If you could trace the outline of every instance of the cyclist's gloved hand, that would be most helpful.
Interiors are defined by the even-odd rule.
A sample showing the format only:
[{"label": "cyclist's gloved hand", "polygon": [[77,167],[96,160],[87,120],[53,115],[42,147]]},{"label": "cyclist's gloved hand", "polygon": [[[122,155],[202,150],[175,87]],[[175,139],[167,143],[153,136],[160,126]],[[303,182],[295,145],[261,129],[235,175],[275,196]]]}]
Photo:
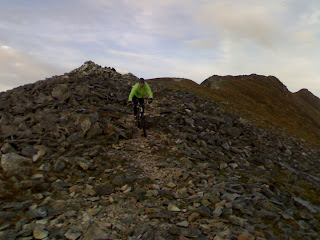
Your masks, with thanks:
[{"label": "cyclist's gloved hand", "polygon": [[148,102],[150,105],[152,103],[153,99],[151,97]]}]

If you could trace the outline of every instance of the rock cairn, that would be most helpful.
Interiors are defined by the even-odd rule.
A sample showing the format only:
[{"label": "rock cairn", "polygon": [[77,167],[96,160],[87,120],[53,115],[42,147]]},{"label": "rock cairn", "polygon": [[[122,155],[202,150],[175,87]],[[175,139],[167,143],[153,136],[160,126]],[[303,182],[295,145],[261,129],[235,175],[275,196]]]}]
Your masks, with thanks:
[{"label": "rock cairn", "polygon": [[122,75],[110,68],[104,68],[89,61],[79,68],[69,73],[20,87],[0,94],[0,139],[1,157],[0,180],[0,238],[9,240],[54,239],[86,240],[97,239],[126,239],[130,240],[145,239],[199,239],[236,239],[240,240],[263,239],[319,239],[320,223],[319,191],[320,171],[320,153],[296,140],[285,138],[280,134],[259,128],[236,114],[226,111],[219,104],[195,96],[188,92],[170,89],[156,82],[149,82],[156,100],[146,108],[149,136],[145,139],[134,124],[132,110],[125,104],[132,85],[138,80],[133,74]]}]

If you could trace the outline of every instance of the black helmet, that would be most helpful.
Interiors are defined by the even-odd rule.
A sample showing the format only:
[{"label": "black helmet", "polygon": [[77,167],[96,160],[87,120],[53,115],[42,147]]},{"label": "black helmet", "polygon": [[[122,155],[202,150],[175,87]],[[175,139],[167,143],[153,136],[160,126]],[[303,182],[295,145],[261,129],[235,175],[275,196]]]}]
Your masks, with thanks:
[{"label": "black helmet", "polygon": [[139,83],[143,83],[144,84],[145,83],[145,79],[144,78],[140,78],[139,81]]}]

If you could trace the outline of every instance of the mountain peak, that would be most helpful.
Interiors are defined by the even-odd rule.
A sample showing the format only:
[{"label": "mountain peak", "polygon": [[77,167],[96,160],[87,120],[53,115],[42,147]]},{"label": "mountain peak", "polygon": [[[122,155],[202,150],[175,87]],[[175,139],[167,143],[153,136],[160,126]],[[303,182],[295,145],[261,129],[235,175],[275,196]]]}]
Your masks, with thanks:
[{"label": "mountain peak", "polygon": [[97,64],[90,60],[88,61],[86,61],[83,65],[78,68],[74,69],[71,73],[86,74],[93,73],[91,72],[99,70],[104,69],[106,73],[106,71],[112,71],[116,73],[117,72],[114,68],[106,67],[103,68],[103,67]]},{"label": "mountain peak", "polygon": [[266,76],[251,74],[252,75],[230,76],[219,76],[215,75],[204,81],[201,85],[213,91],[216,95],[220,96],[240,110],[244,110],[257,117],[262,118],[264,122],[267,121],[270,126],[274,124],[281,128],[285,129],[291,133],[297,134],[302,137],[306,138],[319,139],[315,141],[320,142],[320,136],[314,128],[320,125],[320,100],[306,89],[302,89],[296,93],[291,93],[283,83],[277,78],[273,76]]},{"label": "mountain peak", "polygon": [[222,89],[226,87],[233,87],[238,90],[255,87],[260,88],[260,86],[265,89],[270,88],[278,89],[281,91],[288,91],[286,87],[279,79],[274,76],[266,76],[254,74],[250,74],[252,75],[243,75],[233,76],[229,75],[225,76],[214,75],[205,80],[201,85],[214,89]]},{"label": "mountain peak", "polygon": [[307,89],[306,88],[302,88],[304,89],[300,89],[298,92],[294,93],[298,95],[303,95],[308,96],[312,98],[316,98],[320,99],[311,92]]}]

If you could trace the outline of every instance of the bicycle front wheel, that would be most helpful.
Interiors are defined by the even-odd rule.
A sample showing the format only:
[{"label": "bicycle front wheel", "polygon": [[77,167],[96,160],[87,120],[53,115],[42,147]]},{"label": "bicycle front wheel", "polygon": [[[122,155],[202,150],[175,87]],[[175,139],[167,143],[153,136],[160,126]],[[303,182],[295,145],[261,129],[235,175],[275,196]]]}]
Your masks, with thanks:
[{"label": "bicycle front wheel", "polygon": [[144,137],[147,137],[146,124],[145,117],[143,116],[141,116],[141,126],[143,130]]},{"label": "bicycle front wheel", "polygon": [[137,109],[136,123],[138,128],[141,128],[141,117],[140,108]]}]

